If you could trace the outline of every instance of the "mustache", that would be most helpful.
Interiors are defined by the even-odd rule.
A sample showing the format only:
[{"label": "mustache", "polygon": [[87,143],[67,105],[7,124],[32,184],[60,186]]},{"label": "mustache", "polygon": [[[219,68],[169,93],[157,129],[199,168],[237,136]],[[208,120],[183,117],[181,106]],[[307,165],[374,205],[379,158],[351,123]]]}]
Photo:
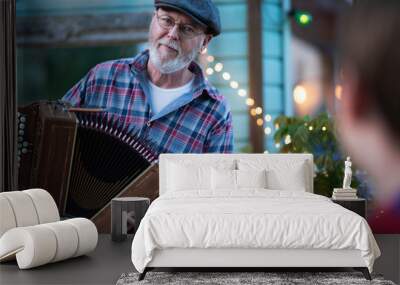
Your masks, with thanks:
[{"label": "mustache", "polygon": [[171,40],[161,39],[156,43],[165,45],[167,46],[178,51],[179,54],[181,54],[181,48],[179,44],[175,41]]}]

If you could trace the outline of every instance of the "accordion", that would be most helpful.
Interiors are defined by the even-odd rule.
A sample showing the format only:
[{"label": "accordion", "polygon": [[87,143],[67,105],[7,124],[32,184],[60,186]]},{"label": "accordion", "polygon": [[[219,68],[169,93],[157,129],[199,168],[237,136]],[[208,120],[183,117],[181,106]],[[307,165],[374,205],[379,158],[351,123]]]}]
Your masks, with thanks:
[{"label": "accordion", "polygon": [[83,109],[75,112],[70,112],[63,103],[42,101],[18,109],[18,164],[19,168],[18,181],[19,189],[36,188],[46,189],[53,197],[62,216],[79,217],[84,217],[92,219],[98,228],[99,232],[110,232],[110,204],[112,197],[133,196],[147,197],[153,200],[158,196],[158,155],[155,145],[145,138],[141,138],[135,130],[120,123],[117,116],[95,110],[89,111]]}]

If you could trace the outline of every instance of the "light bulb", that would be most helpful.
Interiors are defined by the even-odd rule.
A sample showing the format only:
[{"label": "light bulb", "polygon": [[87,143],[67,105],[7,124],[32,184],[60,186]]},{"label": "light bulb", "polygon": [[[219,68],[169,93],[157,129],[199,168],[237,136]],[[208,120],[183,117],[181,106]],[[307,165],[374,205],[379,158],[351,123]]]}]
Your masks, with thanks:
[{"label": "light bulb", "polygon": [[288,134],[285,138],[285,144],[290,144],[291,142],[291,136],[289,135]]},{"label": "light bulb", "polygon": [[247,98],[246,100],[246,104],[249,106],[253,106],[254,104],[254,99],[250,98]]},{"label": "light bulb", "polygon": [[215,72],[214,71],[213,69],[209,67],[209,68],[206,69],[206,73],[209,75],[211,75]]},{"label": "light bulb", "polygon": [[228,72],[224,72],[222,75],[223,79],[226,80],[230,80],[231,76]]},{"label": "light bulb", "polygon": [[238,95],[242,97],[245,97],[247,95],[247,91],[243,89],[239,89],[238,91]]},{"label": "light bulb", "polygon": [[238,82],[236,81],[232,81],[231,80],[230,85],[233,89],[237,89],[239,86]]},{"label": "light bulb", "polygon": [[223,64],[221,63],[217,63],[214,68],[216,72],[218,72],[222,71],[223,67]]}]

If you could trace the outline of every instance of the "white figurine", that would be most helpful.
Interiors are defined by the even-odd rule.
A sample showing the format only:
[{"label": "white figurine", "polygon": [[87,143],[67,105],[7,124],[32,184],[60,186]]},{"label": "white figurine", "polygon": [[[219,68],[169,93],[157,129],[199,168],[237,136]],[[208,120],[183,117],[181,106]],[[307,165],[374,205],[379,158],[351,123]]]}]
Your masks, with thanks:
[{"label": "white figurine", "polygon": [[351,185],[352,173],[352,168],[351,170],[352,163],[349,156],[348,158],[347,156],[347,160],[345,162],[344,181],[343,179],[343,189],[351,189]]}]

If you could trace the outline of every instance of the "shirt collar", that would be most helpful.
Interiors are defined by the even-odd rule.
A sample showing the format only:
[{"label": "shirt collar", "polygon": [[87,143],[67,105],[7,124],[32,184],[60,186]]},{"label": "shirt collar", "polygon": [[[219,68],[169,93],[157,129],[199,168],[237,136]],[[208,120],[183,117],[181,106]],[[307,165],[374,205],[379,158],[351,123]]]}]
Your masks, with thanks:
[{"label": "shirt collar", "polygon": [[[193,99],[198,97],[204,93],[208,94],[212,98],[216,100],[221,101],[221,97],[213,90],[209,82],[205,78],[202,70],[200,66],[196,62],[192,61],[189,65],[188,69],[192,72],[195,76],[193,83]],[[145,50],[136,56],[130,64],[132,72],[136,74],[146,75],[147,79],[147,65],[149,58],[149,50]]]}]

